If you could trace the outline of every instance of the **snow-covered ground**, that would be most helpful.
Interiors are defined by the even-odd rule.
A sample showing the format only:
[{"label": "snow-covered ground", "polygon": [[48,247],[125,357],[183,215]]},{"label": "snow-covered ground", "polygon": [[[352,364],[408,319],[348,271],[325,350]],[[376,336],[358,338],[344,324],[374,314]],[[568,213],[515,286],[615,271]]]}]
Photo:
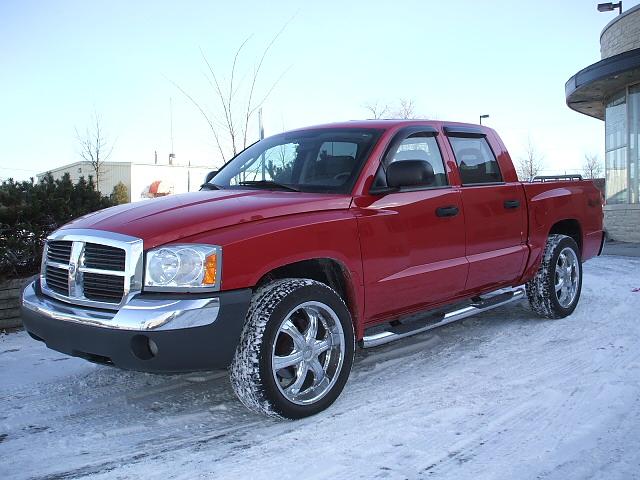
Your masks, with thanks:
[{"label": "snow-covered ground", "polygon": [[121,371],[94,365],[50,351],[21,332],[0,336],[0,478],[128,478],[321,479],[325,478],[580,479],[586,478],[619,479],[640,478],[640,291],[640,258],[603,257],[587,262],[581,302],[572,317],[554,321],[537,319],[522,301],[401,342],[358,353],[352,375],[341,397],[327,412],[299,422],[274,421],[246,412],[234,397],[224,372],[165,376]]}]

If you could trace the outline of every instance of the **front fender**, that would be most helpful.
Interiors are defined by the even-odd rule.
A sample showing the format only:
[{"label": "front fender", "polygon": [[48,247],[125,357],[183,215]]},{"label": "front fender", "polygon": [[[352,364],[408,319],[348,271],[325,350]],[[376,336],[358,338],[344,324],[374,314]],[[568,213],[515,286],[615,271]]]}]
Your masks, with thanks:
[{"label": "front fender", "polygon": [[188,243],[208,243],[222,246],[223,251],[221,286],[222,290],[253,288],[263,276],[280,267],[305,260],[324,258],[335,260],[343,266],[354,296],[356,312],[364,312],[364,298],[362,264],[357,221],[350,210],[332,210],[261,220],[212,231],[190,237],[184,240]]}]

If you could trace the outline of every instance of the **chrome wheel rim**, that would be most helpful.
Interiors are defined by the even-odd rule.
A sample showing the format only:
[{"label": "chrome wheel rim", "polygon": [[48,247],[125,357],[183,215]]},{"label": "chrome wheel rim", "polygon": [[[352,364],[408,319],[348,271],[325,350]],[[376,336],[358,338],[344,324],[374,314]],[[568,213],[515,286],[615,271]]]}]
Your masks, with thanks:
[{"label": "chrome wheel rim", "polygon": [[579,261],[574,250],[566,246],[560,253],[557,260],[555,270],[555,293],[559,304],[564,308],[568,308],[576,297],[578,289],[580,271],[579,268]]},{"label": "chrome wheel rim", "polygon": [[286,399],[296,404],[302,405],[311,404],[318,401],[328,393],[337,381],[345,357],[345,340],[342,326],[337,315],[332,308],[322,302],[306,302],[297,306],[288,313],[278,329],[272,348],[272,372],[277,386]]}]

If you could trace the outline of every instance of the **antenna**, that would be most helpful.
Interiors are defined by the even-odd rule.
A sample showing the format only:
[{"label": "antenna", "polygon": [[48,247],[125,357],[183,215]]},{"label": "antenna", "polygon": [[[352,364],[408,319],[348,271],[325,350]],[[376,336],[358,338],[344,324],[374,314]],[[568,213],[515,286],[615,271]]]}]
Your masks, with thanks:
[{"label": "antenna", "polygon": [[[262,111],[262,107],[260,107],[258,111],[258,117],[259,137],[261,141],[264,137],[263,118]],[[264,151],[261,156],[262,174],[262,180],[266,180],[266,165]]]},{"label": "antenna", "polygon": [[263,120],[262,107],[260,107],[258,111],[259,131],[259,136],[261,140],[264,139],[264,133]]},{"label": "antenna", "polygon": [[170,96],[170,126],[171,146],[171,152],[172,154],[174,150],[173,131],[173,118],[172,103],[172,99]]},{"label": "antenna", "polygon": [[172,103],[172,99],[170,96],[170,106],[170,130],[171,148],[171,152],[169,155],[169,164],[172,165],[175,158],[174,150],[173,131],[173,116]]}]

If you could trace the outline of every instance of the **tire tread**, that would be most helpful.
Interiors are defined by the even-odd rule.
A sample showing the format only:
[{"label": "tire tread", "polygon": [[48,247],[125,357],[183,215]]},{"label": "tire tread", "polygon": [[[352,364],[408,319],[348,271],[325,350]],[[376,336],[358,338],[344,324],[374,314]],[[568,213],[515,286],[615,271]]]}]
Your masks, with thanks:
[{"label": "tire tread", "polygon": [[579,299],[579,290],[574,304],[565,312],[554,303],[555,291],[553,291],[554,281],[555,255],[559,248],[560,244],[569,240],[579,257],[579,253],[575,242],[571,237],[560,234],[553,234],[549,236],[543,253],[543,257],[539,268],[535,276],[525,285],[527,297],[531,308],[536,314],[542,317],[552,319],[563,318],[572,312]]},{"label": "tire tread", "polygon": [[230,368],[230,379],[233,390],[241,402],[250,410],[254,412],[277,418],[286,418],[268,396],[261,379],[260,365],[263,340],[266,327],[275,309],[282,300],[296,290],[308,286],[315,286],[329,290],[340,300],[348,311],[346,305],[336,292],[324,283],[309,279],[297,278],[289,278],[275,281],[261,287],[254,293],[247,315],[246,320],[236,352]]}]

